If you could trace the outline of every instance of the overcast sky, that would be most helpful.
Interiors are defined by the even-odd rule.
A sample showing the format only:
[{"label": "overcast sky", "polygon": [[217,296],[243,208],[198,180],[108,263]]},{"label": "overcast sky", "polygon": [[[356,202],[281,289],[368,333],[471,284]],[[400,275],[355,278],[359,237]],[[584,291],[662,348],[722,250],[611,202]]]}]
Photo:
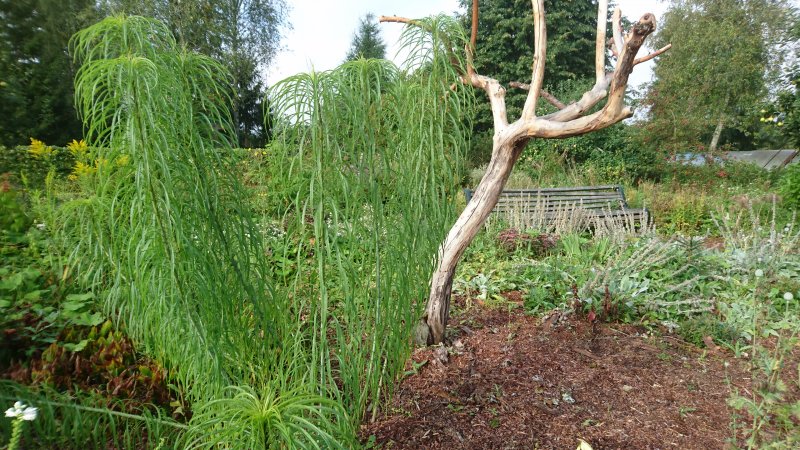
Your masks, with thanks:
[{"label": "overcast sky", "polygon": [[[285,50],[278,55],[267,75],[268,85],[300,72],[329,70],[337,66],[344,60],[361,17],[371,12],[377,15],[395,15],[416,18],[442,13],[451,14],[459,10],[458,0],[328,0],[287,0],[290,7],[289,20],[293,28],[285,32],[283,43]],[[633,21],[647,12],[653,12],[659,20],[666,7],[664,3],[654,0],[618,0],[623,15]],[[403,27],[399,24],[380,24],[382,36],[387,45],[387,57],[394,58],[397,50],[397,42]],[[636,67],[631,77],[631,87],[650,80],[652,61]]]}]

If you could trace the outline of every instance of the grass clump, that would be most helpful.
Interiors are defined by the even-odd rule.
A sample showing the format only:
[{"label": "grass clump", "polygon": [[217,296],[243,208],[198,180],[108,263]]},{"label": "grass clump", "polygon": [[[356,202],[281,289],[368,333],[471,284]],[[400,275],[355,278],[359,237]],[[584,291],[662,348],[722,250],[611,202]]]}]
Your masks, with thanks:
[{"label": "grass clump", "polygon": [[[38,197],[36,213],[51,233],[58,261],[84,290],[82,308],[100,310],[117,328],[114,343],[122,330],[137,348],[163,366],[164,381],[180,392],[183,423],[159,417],[160,410],[131,413],[107,407],[69,404],[50,391],[39,402],[54,405],[53,414],[44,414],[35,439],[46,443],[62,417],[97,416],[152,427],[164,425],[170,432],[147,434],[147,444],[192,448],[352,448],[360,421],[379,414],[411,350],[410,333],[419,315],[436,249],[455,213],[453,206],[469,127],[461,119],[474,103],[470,91],[450,91],[458,75],[444,52],[467,43],[456,21],[443,17],[423,20],[425,32],[415,28],[405,32],[403,44],[411,50],[407,71],[378,60],[358,60],[326,73],[297,75],[276,85],[270,96],[281,121],[263,164],[250,170],[247,180],[277,189],[252,189],[239,178],[245,154],[234,150],[235,133],[228,110],[231,91],[228,73],[211,59],[182,50],[163,23],[136,16],[113,16],[78,33],[69,44],[79,68],[75,82],[76,103],[87,130],[80,157],[67,181],[48,176],[46,196]],[[118,438],[122,448],[134,448],[135,431],[103,421],[96,434],[67,434],[58,444],[65,448],[89,441],[99,446]],[[47,356],[60,364],[68,353],[52,350]]]}]

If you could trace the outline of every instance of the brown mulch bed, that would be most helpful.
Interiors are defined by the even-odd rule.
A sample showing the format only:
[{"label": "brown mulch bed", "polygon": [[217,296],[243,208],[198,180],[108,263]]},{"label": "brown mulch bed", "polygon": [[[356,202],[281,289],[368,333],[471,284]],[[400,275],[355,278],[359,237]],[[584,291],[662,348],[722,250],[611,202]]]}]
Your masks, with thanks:
[{"label": "brown mulch bed", "polygon": [[576,449],[580,437],[598,449],[724,449],[732,434],[730,424],[731,411],[726,403],[731,391],[727,380],[744,388],[750,380],[744,364],[716,352],[706,352],[669,337],[651,338],[634,326],[615,324],[591,325],[584,320],[555,316],[545,320],[520,313],[476,308],[450,325],[459,335],[453,336],[447,363],[438,361],[436,348],[418,349],[412,357],[417,366],[425,361],[416,374],[404,378],[387,413],[376,422],[362,427],[362,440],[372,441],[387,449]]}]

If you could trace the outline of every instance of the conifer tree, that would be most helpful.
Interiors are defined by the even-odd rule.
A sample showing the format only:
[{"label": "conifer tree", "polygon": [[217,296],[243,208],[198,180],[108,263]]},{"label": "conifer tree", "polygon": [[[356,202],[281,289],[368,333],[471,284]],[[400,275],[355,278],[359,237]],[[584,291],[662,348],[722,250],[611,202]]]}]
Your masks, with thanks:
[{"label": "conifer tree", "polygon": [[361,19],[358,31],[354,34],[350,49],[347,54],[346,61],[350,61],[361,58],[370,59],[385,59],[386,45],[380,35],[380,31],[372,13],[369,13]]}]

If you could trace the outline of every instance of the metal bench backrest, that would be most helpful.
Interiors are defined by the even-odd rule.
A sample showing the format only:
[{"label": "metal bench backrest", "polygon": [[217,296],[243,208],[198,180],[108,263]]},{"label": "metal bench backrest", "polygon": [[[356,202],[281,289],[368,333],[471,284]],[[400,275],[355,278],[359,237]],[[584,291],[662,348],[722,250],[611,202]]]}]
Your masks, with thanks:
[{"label": "metal bench backrest", "polygon": [[[538,209],[547,212],[554,212],[566,209],[580,208],[587,210],[617,210],[627,208],[623,187],[619,185],[603,185],[595,186],[503,190],[497,204],[494,209],[495,212],[505,212],[515,210],[527,210]],[[473,191],[465,189],[467,201],[471,200]]]}]

